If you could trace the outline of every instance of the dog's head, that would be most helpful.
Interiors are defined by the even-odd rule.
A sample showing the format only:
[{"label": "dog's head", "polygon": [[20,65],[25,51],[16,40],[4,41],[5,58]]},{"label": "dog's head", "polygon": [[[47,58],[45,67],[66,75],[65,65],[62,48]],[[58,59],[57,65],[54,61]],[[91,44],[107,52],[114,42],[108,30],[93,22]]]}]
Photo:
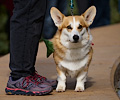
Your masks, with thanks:
[{"label": "dog's head", "polygon": [[67,43],[68,42],[73,44],[74,43],[78,43],[83,42],[81,41],[87,38],[88,37],[89,39],[89,35],[87,31],[88,31],[88,28],[92,23],[96,14],[96,10],[95,6],[92,6],[86,10],[85,13],[84,13],[80,16],[67,16],[67,17],[60,12],[57,8],[53,7],[52,7],[50,12],[51,14],[51,16],[55,24],[58,28],[59,31],[60,29],[61,38],[60,36],[62,43],[63,41]]}]

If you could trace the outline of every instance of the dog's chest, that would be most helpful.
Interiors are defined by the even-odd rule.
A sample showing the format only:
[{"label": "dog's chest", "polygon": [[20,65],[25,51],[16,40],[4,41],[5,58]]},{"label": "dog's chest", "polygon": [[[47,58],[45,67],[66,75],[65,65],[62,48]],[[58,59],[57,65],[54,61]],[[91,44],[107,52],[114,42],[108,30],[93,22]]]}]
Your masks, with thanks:
[{"label": "dog's chest", "polygon": [[65,58],[63,58],[70,61],[74,61],[82,59],[86,56],[89,51],[89,50],[88,46],[87,46],[83,48],[71,49],[70,50],[68,49],[65,54]]},{"label": "dog's chest", "polygon": [[87,63],[89,58],[88,51],[89,53],[89,48],[87,47],[83,47],[85,48],[81,48],[68,50],[67,49],[64,59],[59,63],[59,67],[63,67],[69,70],[73,71],[78,70],[85,66],[86,66]]}]

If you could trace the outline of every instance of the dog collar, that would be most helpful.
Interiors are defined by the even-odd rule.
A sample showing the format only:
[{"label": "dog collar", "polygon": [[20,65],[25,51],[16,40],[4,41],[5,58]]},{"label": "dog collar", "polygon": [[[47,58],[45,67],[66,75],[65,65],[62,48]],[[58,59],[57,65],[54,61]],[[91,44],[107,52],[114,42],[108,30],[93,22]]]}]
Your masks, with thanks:
[{"label": "dog collar", "polygon": [[91,45],[94,45],[94,43],[91,43]]}]

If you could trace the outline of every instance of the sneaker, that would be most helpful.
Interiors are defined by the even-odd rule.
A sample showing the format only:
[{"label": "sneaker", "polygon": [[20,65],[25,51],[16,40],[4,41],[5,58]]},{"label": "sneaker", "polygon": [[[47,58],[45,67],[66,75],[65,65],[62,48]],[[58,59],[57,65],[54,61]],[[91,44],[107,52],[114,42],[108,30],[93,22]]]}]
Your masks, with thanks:
[{"label": "sneaker", "polygon": [[35,81],[33,76],[29,76],[27,77],[23,77],[15,81],[14,82],[10,76],[9,78],[6,89],[5,90],[6,94],[9,94],[16,95],[14,94],[19,95],[43,95],[51,93],[53,89],[52,87],[43,83],[40,84],[40,81],[39,83]]},{"label": "sneaker", "polygon": [[43,82],[45,84],[49,85],[53,87],[53,89],[55,89],[57,85],[57,81],[55,80],[48,80],[47,78],[40,75],[36,73],[33,74],[34,78],[36,78],[36,81],[39,83]]}]

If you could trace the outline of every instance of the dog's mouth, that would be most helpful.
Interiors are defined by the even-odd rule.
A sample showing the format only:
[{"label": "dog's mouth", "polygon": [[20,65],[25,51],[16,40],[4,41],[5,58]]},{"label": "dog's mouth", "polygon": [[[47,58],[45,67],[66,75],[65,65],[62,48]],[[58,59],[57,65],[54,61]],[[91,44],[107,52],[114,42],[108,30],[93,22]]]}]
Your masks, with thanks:
[{"label": "dog's mouth", "polygon": [[80,41],[77,40],[75,41],[72,42],[74,43],[78,43]]},{"label": "dog's mouth", "polygon": [[68,42],[73,43],[79,43],[79,40],[75,40],[77,41],[73,40],[75,41],[68,40]]},{"label": "dog's mouth", "polygon": [[71,43],[78,43],[80,41],[74,41]]}]

